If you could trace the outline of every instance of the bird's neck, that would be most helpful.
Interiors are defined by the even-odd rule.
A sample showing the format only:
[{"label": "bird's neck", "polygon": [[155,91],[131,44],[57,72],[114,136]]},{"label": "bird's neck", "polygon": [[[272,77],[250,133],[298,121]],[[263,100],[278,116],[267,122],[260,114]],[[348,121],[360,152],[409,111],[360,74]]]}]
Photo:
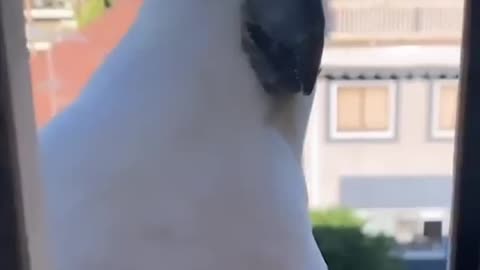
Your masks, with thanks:
[{"label": "bird's neck", "polygon": [[211,28],[217,25],[223,27],[231,27],[239,18],[241,4],[246,0],[145,0],[140,12],[136,26],[146,31],[153,31],[152,34],[163,31],[168,27],[174,27],[178,31],[185,30],[185,28],[195,28],[195,26],[208,26]]}]

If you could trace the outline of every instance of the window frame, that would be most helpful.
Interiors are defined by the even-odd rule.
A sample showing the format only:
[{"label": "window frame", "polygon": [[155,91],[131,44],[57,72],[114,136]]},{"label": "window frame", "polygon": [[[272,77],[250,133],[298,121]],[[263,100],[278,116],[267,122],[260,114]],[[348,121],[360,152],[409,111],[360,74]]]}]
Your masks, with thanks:
[{"label": "window frame", "polygon": [[[478,230],[480,226],[480,217],[478,213],[478,192],[480,188],[478,162],[480,147],[478,140],[480,136],[480,123],[476,117],[480,112],[480,78],[477,73],[480,68],[480,50],[480,34],[477,30],[480,25],[480,1],[466,0],[465,5],[464,28],[461,76],[462,77],[458,113],[458,118],[456,139],[457,147],[456,156],[455,187],[453,227],[451,238],[449,269],[453,270],[476,269],[480,260],[480,234]],[[31,112],[21,114],[17,113],[25,111],[32,100],[22,95],[28,92],[21,85],[29,80],[25,75],[26,61],[20,57],[23,45],[19,40],[21,40],[21,9],[19,1],[6,0],[0,2],[0,27],[3,31],[0,35],[1,42],[9,45],[0,49],[1,53],[7,56],[8,60],[1,63],[2,72],[13,83],[3,90],[14,94],[14,98],[6,102],[13,103],[14,113],[9,116],[16,116],[14,120],[15,125],[9,129],[15,128],[22,131],[14,134],[17,139],[17,148],[21,150],[17,158],[11,157],[14,162],[21,161],[22,168],[21,173],[16,173],[16,178],[30,178],[32,174],[31,170],[24,167],[36,167],[34,159],[28,149],[34,141],[33,137],[27,138],[34,135],[33,116]],[[38,234],[32,234],[33,238],[29,243],[35,243],[36,248],[32,248],[29,252],[32,258],[32,269],[51,269],[51,267],[43,265],[41,258],[37,253],[45,250],[43,245],[37,246]],[[27,181],[21,189],[28,189],[32,192],[39,192],[34,188],[29,188],[31,181]],[[18,64],[23,61],[24,70],[18,70]],[[25,216],[38,217],[43,215],[30,213]],[[26,269],[28,267],[18,267],[11,270]],[[21,206],[15,209],[22,215]],[[38,205],[34,205],[30,203],[33,209],[38,209]],[[1,243],[10,248],[7,242]],[[18,230],[23,230],[22,225]],[[18,172],[18,168],[13,168]],[[23,179],[13,179],[18,181]]]},{"label": "window frame", "polygon": [[480,26],[480,2],[472,0],[465,0],[462,46],[461,66],[460,71],[460,88],[457,113],[457,131],[455,137],[455,169],[453,214],[449,253],[448,269],[454,270],[473,269],[478,269],[480,260],[480,225],[479,204],[480,198],[478,194],[480,187],[480,172],[478,165],[480,146],[478,139],[480,135],[480,123],[477,117],[480,113],[480,78],[477,73],[480,68],[480,34],[478,30]]},{"label": "window frame", "polygon": [[[453,141],[455,134],[455,127],[451,130],[446,130],[440,129],[440,92],[443,86],[451,84],[456,84],[459,88],[459,81],[456,79],[439,79],[432,82],[430,102],[430,112],[429,131],[430,137],[434,140],[444,140]],[[458,111],[458,106],[456,107],[457,111]]]},{"label": "window frame", "polygon": [[36,126],[35,128],[33,101],[27,45],[24,16],[21,16],[24,2],[13,0],[0,1],[0,92],[1,98],[0,115],[1,131],[0,143],[5,151],[2,151],[2,186],[0,190],[2,201],[0,216],[5,217],[2,221],[2,235],[6,237],[0,241],[0,249],[9,252],[4,256],[0,256],[0,268],[5,268],[13,270],[36,269],[52,269],[50,253],[50,241],[46,220],[44,195],[37,156],[33,154],[37,149]]},{"label": "window frame", "polygon": [[[327,127],[329,139],[335,141],[349,141],[353,140],[368,141],[376,141],[393,140],[397,137],[399,105],[398,107],[399,96],[398,83],[393,80],[336,80],[334,81],[330,81],[328,89],[328,114],[328,127]],[[358,87],[379,86],[385,86],[389,92],[389,108],[390,112],[389,119],[389,128],[385,131],[364,131],[346,132],[338,130],[338,89],[343,86],[354,86]]]}]

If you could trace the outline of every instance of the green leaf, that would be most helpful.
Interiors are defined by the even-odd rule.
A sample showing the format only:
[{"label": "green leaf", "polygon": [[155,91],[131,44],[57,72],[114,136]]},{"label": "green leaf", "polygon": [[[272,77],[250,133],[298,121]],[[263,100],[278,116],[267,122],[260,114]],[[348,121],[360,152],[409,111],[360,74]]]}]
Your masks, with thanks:
[{"label": "green leaf", "polygon": [[77,18],[78,26],[81,28],[86,26],[93,22],[97,19],[103,15],[107,8],[105,5],[105,1],[103,0],[89,0],[84,3],[78,7],[77,12]]},{"label": "green leaf", "polygon": [[366,234],[362,231],[364,223],[365,222],[348,209],[333,209],[322,211],[315,211],[311,213],[311,217],[313,225],[313,235],[318,246],[321,250],[326,260],[330,270],[400,270],[404,269],[402,263],[398,260],[390,255],[391,250],[395,247],[395,241],[391,238],[381,235],[374,236]]},{"label": "green leaf", "polygon": [[339,208],[337,209],[333,209],[321,211],[312,211],[310,215],[313,226],[334,227],[361,227],[364,225],[364,221],[360,218],[355,215],[351,210],[343,208]]}]

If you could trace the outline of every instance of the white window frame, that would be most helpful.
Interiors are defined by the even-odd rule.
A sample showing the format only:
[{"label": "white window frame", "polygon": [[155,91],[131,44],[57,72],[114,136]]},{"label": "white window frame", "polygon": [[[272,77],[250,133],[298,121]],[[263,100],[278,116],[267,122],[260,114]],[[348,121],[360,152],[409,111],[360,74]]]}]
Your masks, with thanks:
[{"label": "white window frame", "polygon": [[[397,119],[398,109],[397,102],[398,94],[397,83],[392,80],[351,80],[345,81],[334,81],[330,83],[329,92],[329,134],[330,139],[337,140],[389,140],[395,138],[397,130]],[[344,86],[383,86],[388,88],[390,100],[389,101],[390,116],[389,123],[390,121],[389,129],[385,131],[369,131],[347,132],[338,131],[338,117],[337,113],[338,103],[338,88]]]},{"label": "white window frame", "polygon": [[453,139],[455,135],[455,129],[451,130],[444,130],[440,129],[439,125],[440,121],[439,122],[440,112],[440,95],[439,95],[442,86],[450,84],[454,84],[458,85],[459,81],[455,79],[444,79],[440,80],[435,80],[433,83],[431,98],[431,105],[430,114],[431,112],[430,121],[430,133],[433,139]]},{"label": "white window frame", "polygon": [[28,47],[29,51],[34,52],[46,51],[50,50],[52,46],[51,42],[27,42],[27,49]]},{"label": "white window frame", "polygon": [[30,11],[26,10],[24,12],[24,16],[28,16],[34,20],[74,20],[75,18],[75,14],[74,10],[66,8],[32,8]]}]

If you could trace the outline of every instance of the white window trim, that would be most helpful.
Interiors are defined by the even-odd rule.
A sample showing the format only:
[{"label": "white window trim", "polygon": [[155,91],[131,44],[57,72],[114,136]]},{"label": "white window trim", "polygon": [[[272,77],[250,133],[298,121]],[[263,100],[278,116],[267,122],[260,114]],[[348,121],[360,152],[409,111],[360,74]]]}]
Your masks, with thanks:
[{"label": "white window trim", "polygon": [[32,19],[37,20],[74,20],[75,18],[75,14],[74,10],[67,8],[32,8],[30,11],[26,10],[24,12],[24,16],[30,16]]},{"label": "white window trim", "polygon": [[32,51],[46,51],[50,50],[52,46],[51,42],[27,42],[27,48]]},{"label": "white window trim", "polygon": [[[366,140],[382,140],[395,138],[397,126],[397,85],[395,81],[389,80],[370,81],[368,80],[350,80],[346,81],[336,81],[331,83],[329,89],[329,135],[332,140],[349,140],[353,139]],[[338,131],[338,117],[337,113],[338,103],[338,88],[342,86],[386,86],[390,92],[390,107],[390,120],[389,118],[390,125],[388,130],[384,131],[376,131],[344,132]]]},{"label": "white window trim", "polygon": [[431,102],[432,106],[431,108],[430,127],[431,136],[435,139],[453,139],[455,135],[455,130],[441,130],[439,126],[440,120],[439,122],[440,112],[440,104],[439,95],[442,86],[450,84],[459,84],[458,80],[450,80],[444,79],[446,80],[438,80],[433,82],[432,94],[432,98]]}]

